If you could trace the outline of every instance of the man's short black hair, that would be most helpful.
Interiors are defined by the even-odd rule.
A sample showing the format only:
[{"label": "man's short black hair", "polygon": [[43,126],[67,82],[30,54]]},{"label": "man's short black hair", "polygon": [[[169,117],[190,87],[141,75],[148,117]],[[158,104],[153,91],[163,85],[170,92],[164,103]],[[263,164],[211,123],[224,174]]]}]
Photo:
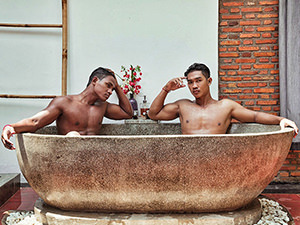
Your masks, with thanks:
[{"label": "man's short black hair", "polygon": [[196,71],[201,71],[202,73],[205,77],[207,80],[210,76],[210,71],[208,67],[204,64],[200,63],[195,63],[191,65],[184,74],[185,77],[187,77],[189,73]]},{"label": "man's short black hair", "polygon": [[91,73],[91,74],[89,78],[89,80],[87,86],[89,86],[95,76],[100,80],[101,80],[106,77],[109,76],[113,76],[115,78],[114,72],[109,69],[100,67],[96,69]]}]

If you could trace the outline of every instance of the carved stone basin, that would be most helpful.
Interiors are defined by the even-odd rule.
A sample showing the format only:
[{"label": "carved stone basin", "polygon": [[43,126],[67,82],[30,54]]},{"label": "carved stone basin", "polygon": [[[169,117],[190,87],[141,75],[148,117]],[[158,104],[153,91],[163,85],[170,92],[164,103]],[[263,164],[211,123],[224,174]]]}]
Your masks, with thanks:
[{"label": "carved stone basin", "polygon": [[280,126],[251,124],[234,124],[228,129],[228,134],[220,135],[180,135],[180,124],[104,124],[101,135],[93,136],[67,137],[63,135],[55,135],[56,127],[46,127],[35,133],[17,134],[17,156],[21,170],[30,185],[47,204],[64,210],[110,212],[161,212],[211,212],[235,210],[253,201],[274,178],[284,161],[289,151],[293,136],[293,130],[289,128],[280,131]]}]

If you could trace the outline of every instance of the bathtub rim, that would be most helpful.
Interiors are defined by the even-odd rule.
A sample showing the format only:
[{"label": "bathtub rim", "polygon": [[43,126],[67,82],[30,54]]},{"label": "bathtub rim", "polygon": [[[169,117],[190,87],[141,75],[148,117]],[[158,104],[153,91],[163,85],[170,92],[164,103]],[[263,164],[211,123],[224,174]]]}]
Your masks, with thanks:
[{"label": "bathtub rim", "polygon": [[[295,130],[294,129],[290,127],[286,127],[283,129],[272,131],[263,132],[251,133],[245,133],[223,134],[179,134],[147,135],[102,135],[104,134],[96,135],[88,135],[74,136],[70,136],[55,134],[47,134],[31,133],[27,132],[18,134],[24,135],[30,137],[30,136],[37,137],[42,137],[47,138],[45,137],[62,138],[70,138],[91,139],[105,139],[114,138],[125,139],[130,138],[128,139],[141,138],[174,138],[180,138],[201,137],[206,137],[204,138],[213,137],[242,137],[249,136],[247,137],[254,136],[266,136],[274,134],[289,133],[293,132]],[[249,125],[252,124],[256,124],[254,123],[249,123]]]}]

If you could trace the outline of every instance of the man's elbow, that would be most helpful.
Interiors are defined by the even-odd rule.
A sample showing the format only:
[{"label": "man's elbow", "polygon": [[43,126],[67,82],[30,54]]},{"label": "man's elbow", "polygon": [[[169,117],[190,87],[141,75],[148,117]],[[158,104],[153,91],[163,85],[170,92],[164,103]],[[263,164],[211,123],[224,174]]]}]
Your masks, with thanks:
[{"label": "man's elbow", "polygon": [[131,119],[133,117],[133,113],[129,113],[130,114],[126,114],[124,117],[124,119]]},{"label": "man's elbow", "polygon": [[150,110],[149,109],[148,116],[149,118],[153,120],[158,120],[158,119],[155,113],[154,113]]},{"label": "man's elbow", "polygon": [[134,116],[134,112],[132,108],[128,114],[128,117],[131,118]]},{"label": "man's elbow", "polygon": [[36,132],[40,127],[41,129],[41,126],[39,120],[34,118],[29,118],[31,119],[27,119],[27,121],[25,123],[26,130],[23,132],[28,132],[32,133]]},{"label": "man's elbow", "polygon": [[123,119],[131,119],[133,116],[133,110],[132,109],[128,111],[125,111],[123,118],[124,117]]}]

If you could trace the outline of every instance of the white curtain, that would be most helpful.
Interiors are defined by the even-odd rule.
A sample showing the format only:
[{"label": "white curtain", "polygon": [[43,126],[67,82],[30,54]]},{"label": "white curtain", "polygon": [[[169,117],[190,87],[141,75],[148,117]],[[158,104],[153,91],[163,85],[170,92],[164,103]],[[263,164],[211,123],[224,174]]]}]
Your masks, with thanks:
[{"label": "white curtain", "polygon": [[[281,116],[285,117],[292,120],[300,127],[300,0],[279,0],[279,58],[280,80],[280,109]],[[296,139],[293,140],[293,145],[300,145],[300,135],[298,135]]]}]

